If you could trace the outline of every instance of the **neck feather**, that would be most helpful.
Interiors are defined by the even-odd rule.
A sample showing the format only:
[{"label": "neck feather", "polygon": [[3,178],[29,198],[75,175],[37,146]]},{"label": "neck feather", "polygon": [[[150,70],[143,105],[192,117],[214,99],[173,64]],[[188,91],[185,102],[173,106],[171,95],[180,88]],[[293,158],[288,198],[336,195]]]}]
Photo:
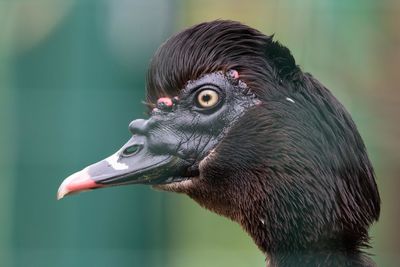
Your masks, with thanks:
[{"label": "neck feather", "polygon": [[347,251],[333,250],[302,250],[304,251],[286,252],[280,252],[267,256],[267,267],[315,267],[319,266],[330,267],[372,267],[376,266],[374,262],[368,257],[361,252],[357,251],[353,251],[351,252]]}]

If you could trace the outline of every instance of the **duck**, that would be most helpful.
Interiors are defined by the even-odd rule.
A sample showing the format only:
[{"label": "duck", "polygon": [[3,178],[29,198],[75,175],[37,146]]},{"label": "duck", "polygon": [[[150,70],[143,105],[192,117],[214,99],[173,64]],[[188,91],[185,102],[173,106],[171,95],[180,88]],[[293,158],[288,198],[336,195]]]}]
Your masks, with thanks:
[{"label": "duck", "polygon": [[146,81],[146,104],[148,108],[148,118],[134,120],[128,125],[132,136],[116,153],[71,175],[62,182],[57,193],[58,200],[74,193],[113,186],[147,184],[158,190],[186,194],[200,205],[241,225],[266,257],[266,264],[270,267],[293,266],[376,266],[370,255],[363,250],[370,248],[369,227],[380,218],[380,200],[374,170],[359,132],[349,113],[325,86],[310,74],[301,70],[289,49],[274,39],[274,35],[267,35],[240,22],[228,20],[215,20],[194,25],[170,37],[156,51],[150,63]]}]

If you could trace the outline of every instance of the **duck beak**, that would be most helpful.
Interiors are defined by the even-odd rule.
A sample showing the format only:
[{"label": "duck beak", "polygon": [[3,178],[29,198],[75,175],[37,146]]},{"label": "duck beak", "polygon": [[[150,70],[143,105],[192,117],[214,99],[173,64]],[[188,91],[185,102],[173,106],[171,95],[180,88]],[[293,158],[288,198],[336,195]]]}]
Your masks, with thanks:
[{"label": "duck beak", "polygon": [[119,185],[132,184],[159,184],[166,183],[169,177],[179,176],[188,166],[187,162],[175,156],[164,154],[158,155],[150,152],[148,148],[144,137],[134,135],[123,147],[114,154],[107,158],[89,166],[80,171],[73,174],[63,181],[58,190],[57,199],[60,199],[67,195],[99,188]]}]

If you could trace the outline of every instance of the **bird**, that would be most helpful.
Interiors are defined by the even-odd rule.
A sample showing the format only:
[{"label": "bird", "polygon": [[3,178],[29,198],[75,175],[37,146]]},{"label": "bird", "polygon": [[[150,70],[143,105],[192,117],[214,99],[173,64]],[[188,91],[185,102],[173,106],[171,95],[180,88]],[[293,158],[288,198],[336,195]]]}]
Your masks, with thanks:
[{"label": "bird", "polygon": [[267,35],[240,22],[229,20],[215,20],[194,25],[170,37],[158,49],[150,62],[146,80],[146,103],[149,118],[133,120],[128,127],[133,136],[116,153],[71,175],[62,182],[57,193],[58,200],[73,193],[118,185],[147,184],[159,190],[186,194],[201,206],[240,224],[264,254],[268,267],[295,266],[376,266],[370,255],[363,250],[370,248],[369,227],[379,219],[381,203],[374,171],[364,143],[350,114],[324,85],[298,65],[289,49],[276,40],[274,35]]}]

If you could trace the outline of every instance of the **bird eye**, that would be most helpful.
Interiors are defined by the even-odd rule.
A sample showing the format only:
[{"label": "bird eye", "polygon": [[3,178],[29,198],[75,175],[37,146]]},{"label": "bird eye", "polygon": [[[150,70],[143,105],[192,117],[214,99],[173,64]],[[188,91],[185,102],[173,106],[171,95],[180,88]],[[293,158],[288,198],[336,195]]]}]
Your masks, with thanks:
[{"label": "bird eye", "polygon": [[219,101],[219,94],[215,91],[211,89],[204,89],[197,94],[197,105],[202,108],[210,108],[215,106]]}]

